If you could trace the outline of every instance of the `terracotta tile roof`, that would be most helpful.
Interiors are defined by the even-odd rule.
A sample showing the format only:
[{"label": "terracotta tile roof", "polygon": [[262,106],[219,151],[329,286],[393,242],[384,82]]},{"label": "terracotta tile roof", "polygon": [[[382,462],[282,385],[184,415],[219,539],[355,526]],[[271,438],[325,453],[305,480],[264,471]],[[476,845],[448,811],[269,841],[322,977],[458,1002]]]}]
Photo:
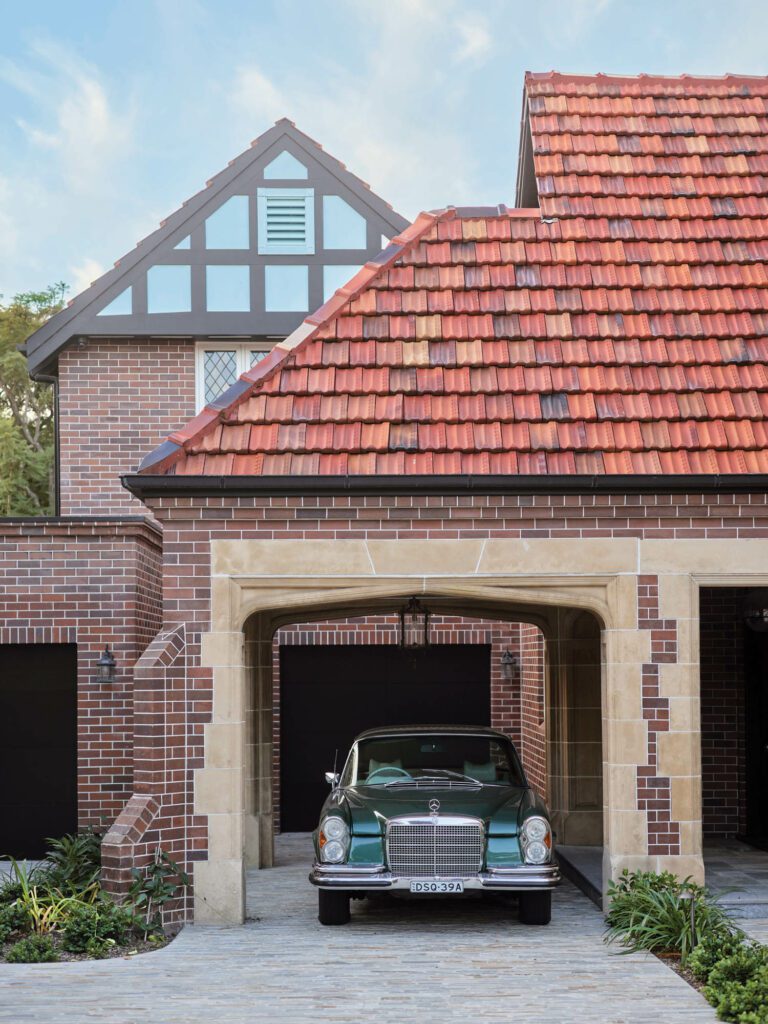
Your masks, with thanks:
[{"label": "terracotta tile roof", "polygon": [[540,209],[474,208],[423,214],[382,253],[239,382],[144,461],[144,473],[280,475],[507,474],[669,474],[768,473],[768,78],[691,79],[583,77],[549,74],[526,77],[526,96]]}]

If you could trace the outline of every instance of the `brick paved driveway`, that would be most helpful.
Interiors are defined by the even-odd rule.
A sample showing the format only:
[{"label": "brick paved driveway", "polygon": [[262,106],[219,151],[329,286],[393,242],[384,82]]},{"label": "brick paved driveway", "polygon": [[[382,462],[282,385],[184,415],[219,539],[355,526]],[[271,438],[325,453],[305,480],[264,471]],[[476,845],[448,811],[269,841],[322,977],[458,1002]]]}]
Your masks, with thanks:
[{"label": "brick paved driveway", "polygon": [[694,990],[652,957],[610,955],[601,943],[602,918],[590,902],[568,884],[556,893],[553,923],[544,929],[520,926],[515,911],[499,902],[415,903],[396,900],[353,904],[353,923],[341,928],[322,928],[316,921],[316,898],[305,878],[310,849],[306,837],[284,837],[279,848],[281,867],[252,875],[248,926],[237,929],[188,928],[165,950],[128,960],[56,965],[0,965],[0,1020],[5,1024],[88,1024],[91,1020],[100,1024],[238,1024],[333,1021],[342,1024],[370,1019],[378,1024],[481,1022],[569,1024],[638,1024],[715,1021],[714,1013]]}]

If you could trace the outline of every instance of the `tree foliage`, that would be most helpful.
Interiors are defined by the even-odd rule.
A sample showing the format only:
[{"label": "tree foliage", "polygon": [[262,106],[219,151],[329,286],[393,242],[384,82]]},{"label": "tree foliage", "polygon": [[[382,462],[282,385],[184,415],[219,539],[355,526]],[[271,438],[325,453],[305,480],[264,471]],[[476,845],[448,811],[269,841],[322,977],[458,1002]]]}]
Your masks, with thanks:
[{"label": "tree foliage", "polygon": [[52,385],[33,382],[29,377],[25,358],[17,348],[51,316],[62,307],[66,288],[61,282],[41,291],[16,295],[6,304],[0,304],[0,516],[49,514],[53,512],[54,494],[54,414]]}]

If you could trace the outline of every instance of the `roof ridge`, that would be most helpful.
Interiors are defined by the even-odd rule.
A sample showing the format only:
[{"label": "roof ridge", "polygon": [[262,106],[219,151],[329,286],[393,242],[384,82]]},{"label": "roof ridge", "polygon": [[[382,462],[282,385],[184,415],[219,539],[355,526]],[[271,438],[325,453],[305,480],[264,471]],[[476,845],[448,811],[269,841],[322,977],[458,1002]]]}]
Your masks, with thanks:
[{"label": "roof ridge", "polygon": [[561,72],[554,70],[543,72],[525,71],[525,81],[544,81],[555,80],[573,82],[604,82],[615,83],[628,82],[632,83],[645,82],[695,83],[722,84],[739,82],[756,83],[762,82],[768,85],[768,75],[748,75],[729,73],[720,76],[694,75],[687,73],[676,75],[665,75],[642,72],[635,75],[624,75],[601,72],[592,74],[573,72]]},{"label": "roof ridge", "polygon": [[319,309],[308,315],[289,336],[276,344],[267,356],[239,377],[237,382],[182,427],[172,433],[142,460],[137,472],[144,473],[151,468],[155,473],[163,472],[181,456],[185,446],[194,443],[218,421],[228,418],[232,411],[292,359],[295,353],[315,338],[320,328],[328,325],[380,274],[386,270],[410,247],[415,246],[436,223],[456,218],[455,208],[449,207],[440,210],[420,213],[414,222],[392,239],[389,244],[375,259],[367,261],[354,277],[331,296]]}]

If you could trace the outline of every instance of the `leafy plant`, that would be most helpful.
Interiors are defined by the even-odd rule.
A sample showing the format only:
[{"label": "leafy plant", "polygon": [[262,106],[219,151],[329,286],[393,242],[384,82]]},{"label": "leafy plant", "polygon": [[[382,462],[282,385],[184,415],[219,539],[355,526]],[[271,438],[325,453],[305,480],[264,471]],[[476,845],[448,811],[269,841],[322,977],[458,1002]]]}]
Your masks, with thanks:
[{"label": "leafy plant", "polygon": [[32,963],[55,962],[59,960],[59,956],[49,936],[45,935],[31,935],[19,941],[10,947],[6,955],[6,961],[12,963]]},{"label": "leafy plant", "polygon": [[48,879],[51,885],[76,891],[88,890],[99,880],[101,865],[101,850],[102,834],[91,828],[75,834],[68,834],[56,839],[50,838],[46,840],[49,848],[46,854]]},{"label": "leafy plant", "polygon": [[116,904],[105,897],[92,904],[76,904],[71,907],[62,928],[63,945],[66,950],[76,953],[88,952],[102,944],[121,945],[126,943],[134,927],[134,918],[130,909]]},{"label": "leafy plant", "polygon": [[164,904],[175,898],[180,887],[185,888],[191,883],[188,876],[159,846],[151,863],[144,870],[132,868],[133,881],[129,889],[126,902],[143,921],[144,939],[152,932],[158,933],[162,931],[162,916]]},{"label": "leafy plant", "polygon": [[[65,894],[59,889],[36,884],[34,868],[31,872],[26,862],[22,865],[11,857],[12,872],[15,880],[20,887],[21,893],[12,905],[25,915],[33,931],[40,936],[55,930],[64,919],[74,903],[82,902],[86,894],[79,896]],[[93,888],[88,894],[91,898],[96,894],[97,890]],[[44,873],[40,878],[45,881]]]},{"label": "leafy plant", "polygon": [[111,950],[115,947],[116,943],[114,939],[108,938],[103,939],[94,937],[87,944],[85,951],[90,958],[97,959],[103,959],[109,956]]},{"label": "leafy plant", "polygon": [[29,919],[23,908],[15,904],[7,904],[0,907],[0,945],[5,943],[15,932],[24,932],[29,930],[30,924]]},{"label": "leafy plant", "polygon": [[714,929],[703,937],[694,949],[687,961],[687,966],[696,979],[706,984],[713,969],[721,961],[735,954],[744,946],[746,939],[744,933],[737,929],[733,930],[727,926],[721,929]]},{"label": "leafy plant", "polygon": [[[679,952],[683,965],[701,937],[715,930],[722,930],[727,923],[727,917],[715,898],[703,887],[697,885],[688,878],[681,880],[669,872],[629,872],[625,870],[618,881],[609,885],[610,909],[606,917],[607,930],[606,942],[619,942],[627,951]],[[691,899],[694,903],[692,915]]]},{"label": "leafy plant", "polygon": [[744,944],[736,953],[718,962],[710,972],[708,984],[704,987],[704,995],[713,1006],[722,1020],[738,1022],[742,1024],[768,1024],[768,948],[755,944]]}]

